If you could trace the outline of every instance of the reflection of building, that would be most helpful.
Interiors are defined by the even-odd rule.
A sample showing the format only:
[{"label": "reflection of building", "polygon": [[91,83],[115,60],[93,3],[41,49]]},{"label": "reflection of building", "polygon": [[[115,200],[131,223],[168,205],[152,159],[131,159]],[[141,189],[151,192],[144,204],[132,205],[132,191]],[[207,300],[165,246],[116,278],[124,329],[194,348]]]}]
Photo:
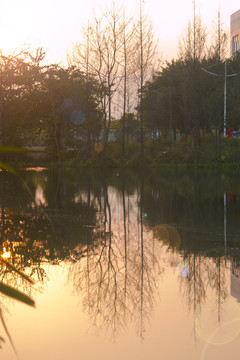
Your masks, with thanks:
[{"label": "reflection of building", "polygon": [[234,264],[232,264],[231,278],[230,289],[231,296],[232,296],[237,299],[238,302],[240,302],[240,269],[234,266]]},{"label": "reflection of building", "polygon": [[240,38],[240,10],[237,11],[231,15],[230,20],[230,30],[231,48],[231,54],[233,57],[240,48],[239,44]]}]

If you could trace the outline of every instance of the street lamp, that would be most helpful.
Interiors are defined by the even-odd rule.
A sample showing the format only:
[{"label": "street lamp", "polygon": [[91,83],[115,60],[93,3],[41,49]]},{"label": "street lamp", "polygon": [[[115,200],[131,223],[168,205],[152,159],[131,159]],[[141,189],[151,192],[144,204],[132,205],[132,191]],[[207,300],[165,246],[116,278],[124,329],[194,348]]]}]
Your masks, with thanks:
[{"label": "street lamp", "polygon": [[228,77],[232,77],[238,75],[237,73],[231,74],[227,74],[227,60],[225,57],[225,70],[224,75],[214,73],[209,71],[204,68],[201,69],[211,75],[212,75],[220,77],[224,77],[224,137],[226,137],[226,109],[227,91],[227,79]]}]

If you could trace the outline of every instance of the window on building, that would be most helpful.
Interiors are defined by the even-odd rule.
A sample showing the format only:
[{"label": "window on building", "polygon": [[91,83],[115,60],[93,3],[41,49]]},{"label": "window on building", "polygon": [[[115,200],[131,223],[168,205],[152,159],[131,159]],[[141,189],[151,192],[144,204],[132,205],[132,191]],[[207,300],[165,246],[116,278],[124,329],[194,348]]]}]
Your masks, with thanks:
[{"label": "window on building", "polygon": [[233,37],[232,40],[232,55],[235,55],[238,50],[239,52],[239,35],[237,35]]}]

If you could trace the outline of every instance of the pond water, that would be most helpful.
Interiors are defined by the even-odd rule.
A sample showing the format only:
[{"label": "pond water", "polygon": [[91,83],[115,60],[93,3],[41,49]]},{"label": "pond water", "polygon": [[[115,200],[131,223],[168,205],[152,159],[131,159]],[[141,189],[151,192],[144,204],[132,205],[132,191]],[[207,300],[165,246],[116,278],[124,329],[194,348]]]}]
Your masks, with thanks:
[{"label": "pond water", "polygon": [[239,355],[240,347],[240,184],[238,176],[221,174],[150,171],[142,173],[136,171],[48,169],[38,169],[22,170],[23,181],[5,172],[0,172],[1,238],[2,256],[23,272],[32,277],[34,285],[30,284],[0,263],[1,281],[16,288],[35,299],[35,308],[14,300],[4,295],[0,295],[0,304],[4,321],[0,322],[1,347],[0,358],[6,360],[17,359],[11,339],[20,360],[72,360],[123,359],[154,360],[197,359],[201,360],[235,358]]}]

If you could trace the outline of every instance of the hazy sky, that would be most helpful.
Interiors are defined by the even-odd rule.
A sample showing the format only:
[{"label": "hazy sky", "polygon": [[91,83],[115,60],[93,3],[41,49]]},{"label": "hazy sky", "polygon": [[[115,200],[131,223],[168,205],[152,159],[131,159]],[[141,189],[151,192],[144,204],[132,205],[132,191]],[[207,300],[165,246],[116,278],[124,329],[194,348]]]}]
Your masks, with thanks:
[{"label": "hazy sky", "polygon": [[[66,59],[66,51],[71,49],[73,43],[81,40],[81,32],[82,26],[87,25],[88,19],[91,18],[93,8],[97,9],[112,1],[86,0],[17,0],[0,0],[0,47],[5,54],[24,44],[30,44],[34,47],[41,46],[48,50],[47,55],[48,62],[59,62]],[[159,35],[159,46],[163,60],[177,57],[179,37],[192,16],[193,11],[192,0],[145,0],[144,3],[145,10],[149,15],[152,20],[156,34]],[[230,15],[234,12],[240,9],[240,4],[239,0],[196,0],[204,24],[210,25],[217,15],[217,11],[220,5],[221,12],[227,29],[229,31]],[[123,3],[130,12],[137,8],[139,0],[114,0],[118,4]]]}]

